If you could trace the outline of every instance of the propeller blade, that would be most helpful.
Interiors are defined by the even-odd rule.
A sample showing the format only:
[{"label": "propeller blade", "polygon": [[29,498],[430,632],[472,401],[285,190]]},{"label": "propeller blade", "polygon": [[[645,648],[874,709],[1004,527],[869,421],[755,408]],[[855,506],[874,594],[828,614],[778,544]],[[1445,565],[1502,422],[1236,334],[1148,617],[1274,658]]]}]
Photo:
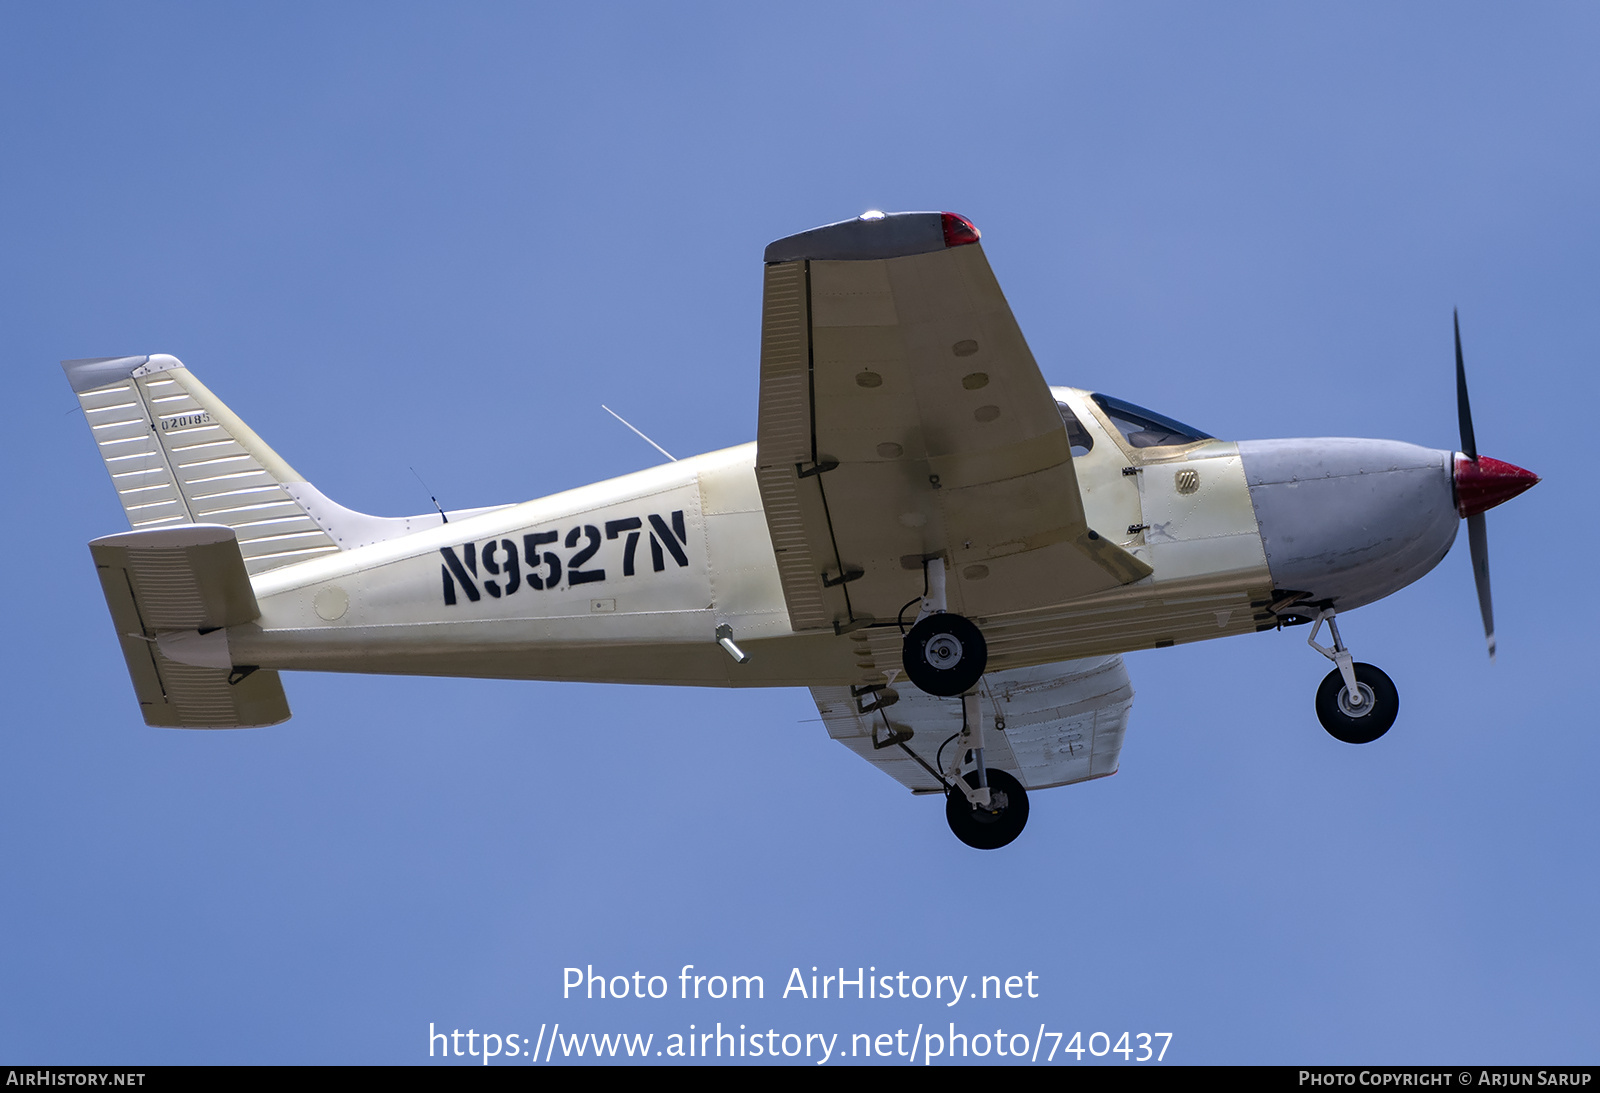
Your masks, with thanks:
[{"label": "propeller blade", "polygon": [[1485,515],[1480,512],[1466,518],[1472,564],[1490,660],[1495,661],[1496,644],[1490,584],[1486,521]]},{"label": "propeller blade", "polygon": [[1478,458],[1473,427],[1462,352],[1458,312],[1453,311],[1455,338],[1456,378],[1459,427],[1462,453],[1471,461],[1477,462]]}]

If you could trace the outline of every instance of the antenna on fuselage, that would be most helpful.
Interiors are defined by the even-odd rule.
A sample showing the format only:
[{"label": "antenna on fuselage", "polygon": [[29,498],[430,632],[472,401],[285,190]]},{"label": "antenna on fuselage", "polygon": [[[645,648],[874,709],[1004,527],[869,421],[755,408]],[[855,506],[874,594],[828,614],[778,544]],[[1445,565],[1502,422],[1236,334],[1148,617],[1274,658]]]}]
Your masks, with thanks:
[{"label": "antenna on fuselage", "polygon": [[674,462],[678,460],[645,434],[603,403],[601,408],[612,416],[670,460]]},{"label": "antenna on fuselage", "polygon": [[432,495],[427,485],[421,478],[420,474],[416,472],[414,467],[411,467],[412,472],[424,489],[424,491],[429,493],[430,499],[441,516],[443,523],[448,523],[448,517],[438,502],[435,496]]}]

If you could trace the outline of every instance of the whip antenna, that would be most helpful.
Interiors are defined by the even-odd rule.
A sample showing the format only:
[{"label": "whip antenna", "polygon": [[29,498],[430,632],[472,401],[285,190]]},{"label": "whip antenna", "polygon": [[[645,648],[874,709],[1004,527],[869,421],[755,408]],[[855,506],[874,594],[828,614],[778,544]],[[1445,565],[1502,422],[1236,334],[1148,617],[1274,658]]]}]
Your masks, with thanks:
[{"label": "whip antenna", "polygon": [[649,437],[603,403],[601,408],[612,416],[670,460],[674,462],[678,460]]},{"label": "whip antenna", "polygon": [[448,517],[431,492],[428,487],[414,467],[411,467],[412,472],[422,486],[425,492],[429,493],[430,499],[441,516],[443,522],[448,524]]}]

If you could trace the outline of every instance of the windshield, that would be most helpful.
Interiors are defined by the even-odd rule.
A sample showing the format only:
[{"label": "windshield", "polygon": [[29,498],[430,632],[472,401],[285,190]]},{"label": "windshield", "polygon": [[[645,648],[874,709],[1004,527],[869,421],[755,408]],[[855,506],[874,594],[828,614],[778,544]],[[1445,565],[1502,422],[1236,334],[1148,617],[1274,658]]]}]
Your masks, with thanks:
[{"label": "windshield", "polygon": [[1068,434],[1071,453],[1074,457],[1086,454],[1093,448],[1093,439],[1091,434],[1086,430],[1068,405],[1057,399],[1058,410]]},{"label": "windshield", "polygon": [[1106,414],[1132,447],[1143,448],[1181,445],[1212,438],[1209,434],[1134,404],[1102,394],[1092,394],[1091,398]]}]

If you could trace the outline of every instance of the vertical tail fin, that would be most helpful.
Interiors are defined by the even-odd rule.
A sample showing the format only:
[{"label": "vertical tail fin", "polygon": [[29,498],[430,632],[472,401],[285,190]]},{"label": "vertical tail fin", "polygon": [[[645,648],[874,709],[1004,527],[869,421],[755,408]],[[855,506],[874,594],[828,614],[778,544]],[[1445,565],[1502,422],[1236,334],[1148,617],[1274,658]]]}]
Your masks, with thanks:
[{"label": "vertical tail fin", "polygon": [[[337,505],[301,477],[246,424],[170,354],[72,360],[61,362],[83,409],[133,530],[198,523],[219,524],[233,529],[249,574],[439,526],[446,516],[438,512],[394,518],[367,515]],[[449,512],[461,519],[501,506]]]},{"label": "vertical tail fin", "polygon": [[292,487],[305,481],[173,356],[159,355],[65,361],[63,366],[82,406],[132,527],[136,530],[191,523],[221,524],[233,529],[251,574],[340,549],[293,495]]},{"label": "vertical tail fin", "polygon": [[221,524],[234,530],[249,574],[439,525],[442,517],[436,513],[400,518],[373,517],[342,508],[311,486],[173,356],[158,355],[70,360],[62,364],[83,409],[130,523],[135,530],[195,523]]}]

